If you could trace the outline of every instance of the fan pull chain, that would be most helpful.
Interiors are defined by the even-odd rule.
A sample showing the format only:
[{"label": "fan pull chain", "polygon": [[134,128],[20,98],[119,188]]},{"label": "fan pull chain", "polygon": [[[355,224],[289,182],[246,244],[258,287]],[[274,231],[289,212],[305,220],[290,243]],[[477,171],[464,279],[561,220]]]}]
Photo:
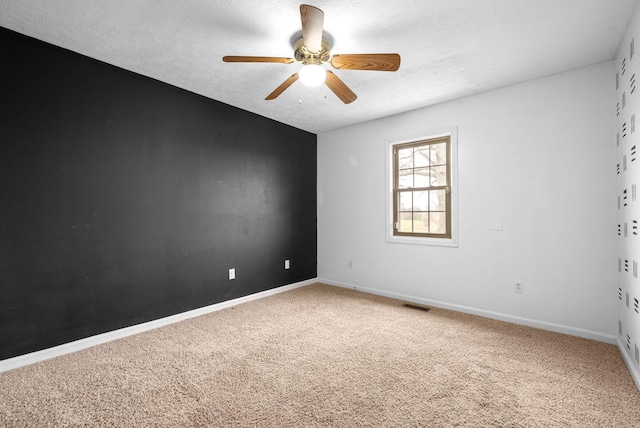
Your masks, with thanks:
[{"label": "fan pull chain", "polygon": [[302,102],[302,86],[299,82],[298,84],[299,90],[299,103],[301,106]]}]

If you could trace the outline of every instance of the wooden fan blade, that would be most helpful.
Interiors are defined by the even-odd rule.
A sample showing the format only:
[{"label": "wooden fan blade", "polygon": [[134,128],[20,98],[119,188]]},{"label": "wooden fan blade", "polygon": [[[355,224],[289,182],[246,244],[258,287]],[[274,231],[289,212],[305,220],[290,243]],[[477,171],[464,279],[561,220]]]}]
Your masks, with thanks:
[{"label": "wooden fan blade", "polygon": [[306,49],[310,52],[315,53],[320,51],[322,40],[324,15],[323,11],[313,6],[302,4],[300,8],[303,38]]},{"label": "wooden fan blade", "polygon": [[275,57],[253,56],[224,56],[223,59],[224,62],[258,62],[277,63],[281,63],[290,64],[296,61],[292,58],[280,57]]},{"label": "wooden fan blade", "polygon": [[337,69],[360,70],[387,71],[398,71],[400,64],[400,55],[393,53],[387,53],[383,54],[344,54],[334,55],[331,59],[331,65]]},{"label": "wooden fan blade", "polygon": [[298,73],[296,73],[292,75],[287,79],[271,93],[264,99],[266,100],[272,100],[278,97],[285,90],[296,81],[298,80]]},{"label": "wooden fan blade", "polygon": [[346,105],[356,100],[357,97],[355,93],[340,79],[334,73],[327,69],[325,83]]}]

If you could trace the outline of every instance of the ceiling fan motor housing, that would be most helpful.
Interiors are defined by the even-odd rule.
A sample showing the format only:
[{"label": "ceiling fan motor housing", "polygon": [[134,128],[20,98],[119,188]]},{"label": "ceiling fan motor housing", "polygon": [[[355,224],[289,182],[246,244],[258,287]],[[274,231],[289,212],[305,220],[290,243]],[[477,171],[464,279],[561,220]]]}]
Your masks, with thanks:
[{"label": "ceiling fan motor housing", "polygon": [[304,40],[301,38],[294,44],[294,56],[296,60],[301,62],[305,65],[312,64],[321,64],[328,61],[330,57],[330,47],[328,42],[323,39],[321,43],[321,49],[317,52],[310,52],[304,44]]}]

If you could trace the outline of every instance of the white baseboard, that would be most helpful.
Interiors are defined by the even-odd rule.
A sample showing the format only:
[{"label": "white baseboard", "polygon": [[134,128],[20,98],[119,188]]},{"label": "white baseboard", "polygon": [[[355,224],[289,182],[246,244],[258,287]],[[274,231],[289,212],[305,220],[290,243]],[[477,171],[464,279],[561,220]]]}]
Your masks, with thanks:
[{"label": "white baseboard", "polygon": [[622,356],[629,371],[639,390],[640,390],[640,373],[637,367],[634,363],[633,359],[628,353],[625,346],[619,337],[617,340],[617,346],[619,351]]},{"label": "white baseboard", "polygon": [[74,352],[118,339],[154,329],[174,323],[244,303],[316,283],[318,279],[312,279],[283,286],[227,301],[192,310],[182,313],[132,326],[89,337],[31,353],[18,356],[0,361],[0,372],[6,371]]},{"label": "white baseboard", "polygon": [[617,340],[616,336],[588,330],[531,319],[464,306],[437,301],[381,290],[320,278],[317,278],[318,282],[368,293],[425,305],[475,315],[507,322],[570,335],[594,340],[615,345]]}]

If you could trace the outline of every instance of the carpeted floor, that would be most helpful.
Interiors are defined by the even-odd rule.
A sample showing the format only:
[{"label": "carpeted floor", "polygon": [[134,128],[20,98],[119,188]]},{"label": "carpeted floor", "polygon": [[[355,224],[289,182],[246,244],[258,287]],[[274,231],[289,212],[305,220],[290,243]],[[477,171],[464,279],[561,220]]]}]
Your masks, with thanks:
[{"label": "carpeted floor", "polygon": [[426,312],[403,307],[402,302],[324,285],[315,284],[11,371],[0,374],[0,427],[95,426],[142,427],[237,426],[282,427],[432,426],[442,427],[640,427],[640,394],[615,346],[439,309]]}]

